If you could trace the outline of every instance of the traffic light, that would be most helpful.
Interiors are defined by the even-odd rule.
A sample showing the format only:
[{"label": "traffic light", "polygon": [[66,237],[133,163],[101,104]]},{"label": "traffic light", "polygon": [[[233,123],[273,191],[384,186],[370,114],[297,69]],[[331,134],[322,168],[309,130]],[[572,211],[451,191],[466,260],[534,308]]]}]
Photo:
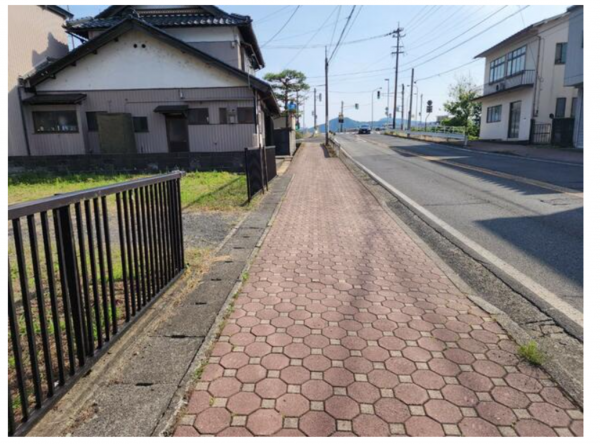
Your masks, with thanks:
[{"label": "traffic light", "polygon": [[431,113],[432,111],[432,107],[433,103],[432,100],[428,100],[427,103],[426,111],[427,113]]},{"label": "traffic light", "polygon": [[355,105],[355,109],[358,110],[359,109],[359,105],[357,102]]},{"label": "traffic light", "polygon": [[377,99],[380,99],[381,93],[380,91],[377,91]]}]

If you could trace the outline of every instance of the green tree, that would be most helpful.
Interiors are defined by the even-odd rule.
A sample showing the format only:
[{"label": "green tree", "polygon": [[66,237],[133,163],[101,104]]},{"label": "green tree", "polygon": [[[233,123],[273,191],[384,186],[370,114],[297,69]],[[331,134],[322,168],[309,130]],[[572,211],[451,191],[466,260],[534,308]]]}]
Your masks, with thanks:
[{"label": "green tree", "polygon": [[[306,77],[304,73],[294,70],[287,69],[277,73],[267,73],[264,77],[265,80],[270,83],[278,100],[283,107],[284,111],[284,115],[288,115],[288,104],[293,101],[304,91],[309,90],[309,86],[306,82]],[[298,115],[299,105],[300,104],[296,103],[296,111],[289,113],[292,115]]]},{"label": "green tree", "polygon": [[466,127],[469,135],[474,136],[478,136],[481,113],[481,102],[474,101],[480,94],[480,88],[474,83],[470,77],[461,77],[457,79],[456,83],[450,86],[449,91],[450,100],[444,103],[444,110],[449,113],[450,117],[442,122],[445,126],[457,126]]}]

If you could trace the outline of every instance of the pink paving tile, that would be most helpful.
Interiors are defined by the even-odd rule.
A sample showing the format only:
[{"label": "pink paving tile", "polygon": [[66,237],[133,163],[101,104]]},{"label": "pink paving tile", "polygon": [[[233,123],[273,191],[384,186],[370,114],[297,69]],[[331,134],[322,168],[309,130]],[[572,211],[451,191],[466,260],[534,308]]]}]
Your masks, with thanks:
[{"label": "pink paving tile", "polygon": [[319,146],[309,143],[300,150],[289,171],[295,175],[288,193],[255,261],[220,340],[215,345],[199,385],[189,396],[185,422],[174,428],[174,436],[216,435],[221,436],[384,436],[404,433],[410,436],[441,436],[447,433],[469,436],[499,436],[511,427],[510,433],[523,436],[554,436],[561,433],[583,434],[583,421],[572,412],[577,407],[554,385],[545,372],[518,360],[517,347],[496,322],[483,320],[489,316],[464,296],[405,232],[396,223],[338,159],[324,157]]}]

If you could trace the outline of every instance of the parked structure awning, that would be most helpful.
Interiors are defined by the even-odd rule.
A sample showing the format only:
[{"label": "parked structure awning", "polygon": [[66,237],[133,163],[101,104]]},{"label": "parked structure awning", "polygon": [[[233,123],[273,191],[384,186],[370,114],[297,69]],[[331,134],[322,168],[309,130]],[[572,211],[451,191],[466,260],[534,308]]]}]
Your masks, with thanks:
[{"label": "parked structure awning", "polygon": [[37,95],[24,99],[23,102],[24,104],[33,105],[54,105],[77,104],[81,103],[87,96],[85,94],[72,93],[70,94],[53,94]]},{"label": "parked structure awning", "polygon": [[188,111],[189,107],[188,105],[161,105],[156,108],[155,108],[154,112],[160,113],[163,114],[179,114],[184,113]]}]

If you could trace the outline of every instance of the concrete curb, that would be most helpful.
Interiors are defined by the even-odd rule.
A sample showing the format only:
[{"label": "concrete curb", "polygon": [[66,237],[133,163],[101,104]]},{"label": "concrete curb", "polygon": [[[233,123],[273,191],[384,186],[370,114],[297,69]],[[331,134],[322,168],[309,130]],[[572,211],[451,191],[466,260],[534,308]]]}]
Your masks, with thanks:
[{"label": "concrete curb", "polygon": [[[202,345],[196,354],[189,367],[179,387],[173,396],[168,408],[156,427],[152,435],[162,437],[171,436],[180,415],[183,410],[187,405],[187,395],[196,382],[194,375],[197,369],[201,367],[210,357],[210,353],[220,334],[221,327],[221,323],[227,319],[229,315],[228,310],[244,283],[243,275],[249,270],[264,241],[270,230],[285,198],[294,177],[292,174],[278,203],[259,240],[253,250],[242,272],[238,277],[230,291],[214,321]],[[231,238],[234,234],[232,229]],[[239,229],[240,224],[236,229]],[[226,241],[222,243],[225,245]]]},{"label": "concrete curb", "polygon": [[[389,208],[387,204],[368,187],[361,178],[357,176],[340,156],[340,160],[379,203],[384,210],[436,264],[456,286],[463,293],[476,305],[490,314],[513,339],[519,345],[523,345],[535,339],[508,316],[508,314],[483,299],[453,270],[409,227]],[[583,387],[576,383],[571,376],[551,354],[542,366],[578,406],[583,410]],[[347,159],[389,193],[396,198],[399,198],[384,186],[341,148],[341,152],[345,155],[342,157]]]}]

